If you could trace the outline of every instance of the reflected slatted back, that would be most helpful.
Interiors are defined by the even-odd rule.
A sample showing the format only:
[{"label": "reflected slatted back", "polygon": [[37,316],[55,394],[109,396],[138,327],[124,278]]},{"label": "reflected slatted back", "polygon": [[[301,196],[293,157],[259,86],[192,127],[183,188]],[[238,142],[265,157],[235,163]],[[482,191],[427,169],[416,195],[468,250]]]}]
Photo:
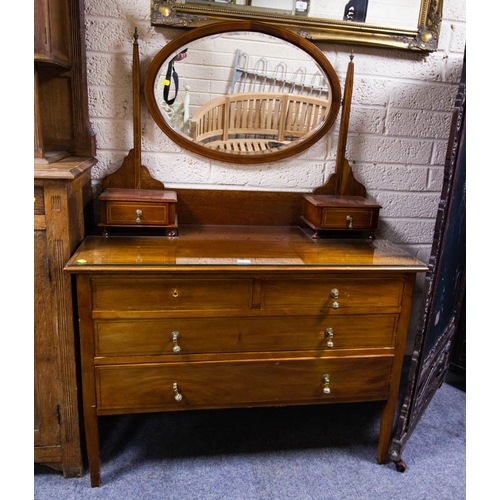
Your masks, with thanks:
[{"label": "reflected slatted back", "polygon": [[286,141],[304,136],[320,125],[326,114],[329,101],[322,98],[281,93],[247,92],[223,96],[212,100],[199,108],[191,119],[194,141],[203,142],[215,139],[225,141],[239,136],[247,140],[249,136],[265,136],[276,141]]}]

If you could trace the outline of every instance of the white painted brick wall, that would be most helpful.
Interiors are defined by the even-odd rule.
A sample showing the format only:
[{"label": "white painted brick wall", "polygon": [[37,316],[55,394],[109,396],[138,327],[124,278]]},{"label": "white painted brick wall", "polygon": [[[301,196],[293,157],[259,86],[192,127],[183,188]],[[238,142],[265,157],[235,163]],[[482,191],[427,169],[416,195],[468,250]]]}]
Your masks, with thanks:
[{"label": "white painted brick wall", "polygon": [[[342,87],[350,53],[354,48],[355,80],[347,153],[355,175],[366,186],[369,197],[384,205],[381,214],[381,236],[400,244],[418,258],[427,261],[431,247],[436,213],[440,193],[452,109],[460,76],[465,40],[465,0],[444,0],[444,11],[439,48],[436,52],[427,55],[394,50],[323,43],[317,44],[333,64],[339,75]],[[133,145],[131,68],[133,32],[138,27],[143,77],[151,59],[164,44],[184,31],[172,28],[155,28],[150,26],[150,0],[85,0],[86,34],[90,113],[93,128],[97,136],[97,164],[93,170],[94,183],[98,189],[100,179],[118,168]],[[172,188],[193,186],[232,189],[309,190],[325,182],[334,169],[338,124],[321,140],[309,150],[290,159],[261,165],[234,165],[208,160],[183,150],[161,133],[143,104],[142,118],[143,132],[143,164],[148,166],[153,176]]]}]

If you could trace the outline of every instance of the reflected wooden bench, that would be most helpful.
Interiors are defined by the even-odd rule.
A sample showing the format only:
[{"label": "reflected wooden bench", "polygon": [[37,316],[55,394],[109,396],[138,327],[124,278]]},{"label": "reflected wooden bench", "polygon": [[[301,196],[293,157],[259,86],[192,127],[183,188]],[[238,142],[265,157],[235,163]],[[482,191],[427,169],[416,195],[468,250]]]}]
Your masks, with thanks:
[{"label": "reflected wooden bench", "polygon": [[326,115],[330,100],[316,97],[283,93],[247,92],[225,95],[212,100],[200,107],[194,114],[191,120],[191,130],[195,141],[213,149],[235,152],[256,152],[279,148],[295,140],[303,138],[320,126]]}]

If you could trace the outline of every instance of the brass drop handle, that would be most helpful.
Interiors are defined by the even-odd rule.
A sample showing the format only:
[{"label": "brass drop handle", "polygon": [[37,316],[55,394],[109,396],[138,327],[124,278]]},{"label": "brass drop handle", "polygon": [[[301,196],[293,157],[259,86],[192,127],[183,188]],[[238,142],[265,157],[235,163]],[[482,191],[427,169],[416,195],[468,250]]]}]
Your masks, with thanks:
[{"label": "brass drop handle", "polygon": [[135,211],[136,219],[136,223],[141,223],[141,218],[143,214],[142,210],[138,209]]},{"label": "brass drop handle", "polygon": [[175,393],[174,399],[178,402],[181,402],[183,398],[183,397],[179,390],[178,385],[175,381],[173,384],[173,389]]},{"label": "brass drop handle", "polygon": [[[336,288],[334,288],[330,290],[330,297],[334,299],[338,299],[340,294],[339,290]],[[332,304],[332,308],[336,309],[339,308],[339,302],[338,304],[337,300],[334,300]]]},{"label": "brass drop handle", "polygon": [[330,382],[330,375],[328,374],[324,374],[322,377],[323,389],[323,393],[326,394],[330,394],[331,390],[329,386]]},{"label": "brass drop handle", "polygon": [[347,224],[348,222],[348,227],[349,229],[353,229],[353,216],[349,215],[346,218]]},{"label": "brass drop handle", "polygon": [[177,354],[178,353],[181,351],[181,347],[178,345],[178,341],[180,338],[180,333],[177,331],[172,331],[170,335],[170,337],[173,343],[174,343],[173,352]]},{"label": "brass drop handle", "polygon": [[334,332],[333,328],[327,328],[324,333],[325,338],[327,338],[327,347],[329,348],[333,348],[334,346],[333,338]]}]

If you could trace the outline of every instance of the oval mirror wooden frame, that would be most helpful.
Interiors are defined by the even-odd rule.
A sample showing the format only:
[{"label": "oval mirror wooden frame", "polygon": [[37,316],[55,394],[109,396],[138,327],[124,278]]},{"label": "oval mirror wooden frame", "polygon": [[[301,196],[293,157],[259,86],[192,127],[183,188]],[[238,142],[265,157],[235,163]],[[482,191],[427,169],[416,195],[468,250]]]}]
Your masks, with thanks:
[{"label": "oval mirror wooden frame", "polygon": [[[323,53],[311,42],[288,30],[262,23],[251,21],[236,21],[216,23],[191,30],[181,35],[170,42],[158,52],[151,62],[146,74],[143,88],[146,104],[154,121],[169,138],[182,147],[201,156],[225,162],[244,164],[272,162],[293,156],[308,149],[323,137],[333,125],[337,117],[341,104],[341,90],[338,77],[332,65]],[[192,42],[199,39],[229,32],[256,32],[270,35],[289,43],[304,51],[314,60],[324,74],[329,87],[330,106],[322,122],[313,132],[306,135],[303,139],[292,142],[285,147],[256,153],[241,152],[227,152],[209,148],[198,143],[179,133],[168,123],[159,107],[155,94],[155,81],[160,70],[165,63],[183,47]]]}]

